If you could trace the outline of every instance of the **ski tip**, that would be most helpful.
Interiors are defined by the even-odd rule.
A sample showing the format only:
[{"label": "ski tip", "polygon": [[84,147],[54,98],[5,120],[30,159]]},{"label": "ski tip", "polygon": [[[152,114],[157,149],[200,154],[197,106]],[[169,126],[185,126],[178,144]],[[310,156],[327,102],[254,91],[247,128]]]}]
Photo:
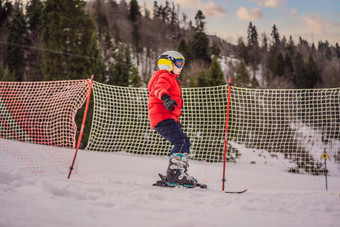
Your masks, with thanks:
[{"label": "ski tip", "polygon": [[166,179],[166,178],[163,174],[159,173],[158,172],[158,177],[159,175],[160,179],[165,181]]},{"label": "ski tip", "polygon": [[247,191],[247,189],[240,191],[225,191],[225,193],[230,194],[241,194]]},{"label": "ski tip", "polygon": [[195,185],[197,186],[195,187],[198,187],[202,189],[207,189],[208,188],[206,184],[203,184],[199,183]]}]

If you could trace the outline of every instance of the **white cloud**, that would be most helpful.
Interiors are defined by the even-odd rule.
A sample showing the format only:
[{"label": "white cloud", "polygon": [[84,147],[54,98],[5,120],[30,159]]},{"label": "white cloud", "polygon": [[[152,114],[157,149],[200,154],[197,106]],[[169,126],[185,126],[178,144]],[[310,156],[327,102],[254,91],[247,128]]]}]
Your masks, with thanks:
[{"label": "white cloud", "polygon": [[297,14],[297,9],[296,8],[292,8],[290,11],[290,14],[294,16],[295,15]]},{"label": "white cloud", "polygon": [[252,0],[258,4],[258,5],[263,6],[270,8],[279,8],[282,4],[284,0]]},{"label": "white cloud", "polygon": [[203,12],[206,16],[215,17],[223,17],[227,12],[224,8],[218,5],[217,5],[212,1],[208,1],[203,7]]},{"label": "white cloud", "polygon": [[315,34],[323,34],[325,33],[325,29],[323,23],[321,19],[321,14],[319,13],[314,13],[312,14],[303,16],[302,19],[303,21],[307,26],[308,31],[312,31]]},{"label": "white cloud", "polygon": [[204,15],[208,17],[217,17],[219,18],[224,16],[227,12],[222,6],[216,4],[214,1],[210,0],[209,1],[205,3],[200,0],[175,0],[175,2],[179,3],[181,6],[194,9],[198,9],[202,10]]},{"label": "white cloud", "polygon": [[252,21],[263,17],[263,15],[260,10],[259,8],[255,8],[249,9],[249,10],[242,6],[240,6],[236,13],[237,17],[243,20],[250,20]]}]

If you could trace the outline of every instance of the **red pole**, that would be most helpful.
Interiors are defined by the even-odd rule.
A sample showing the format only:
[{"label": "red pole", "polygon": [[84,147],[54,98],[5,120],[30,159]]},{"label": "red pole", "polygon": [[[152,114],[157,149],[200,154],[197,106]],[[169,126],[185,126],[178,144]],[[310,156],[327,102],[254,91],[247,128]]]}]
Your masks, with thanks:
[{"label": "red pole", "polygon": [[231,78],[229,78],[228,89],[227,110],[226,115],[226,122],[225,135],[224,152],[223,168],[222,191],[224,191],[226,179],[225,176],[226,161],[227,149],[227,145],[228,127],[229,115],[230,103],[231,85],[232,81]]},{"label": "red pole", "polygon": [[92,89],[94,77],[92,74],[91,79],[89,91],[85,108],[82,124],[76,148],[76,151],[73,160],[71,167],[70,165],[70,170],[68,175],[68,179],[70,178],[74,165],[78,151],[80,144],[84,128],[85,123],[88,110],[89,103]]}]

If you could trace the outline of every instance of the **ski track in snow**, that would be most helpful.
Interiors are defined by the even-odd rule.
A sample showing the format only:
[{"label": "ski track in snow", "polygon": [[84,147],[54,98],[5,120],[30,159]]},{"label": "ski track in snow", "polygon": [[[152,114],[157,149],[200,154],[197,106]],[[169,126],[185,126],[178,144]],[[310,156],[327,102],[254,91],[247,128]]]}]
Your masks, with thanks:
[{"label": "ski track in snow", "polygon": [[[79,173],[73,173],[69,181],[66,174],[47,173],[43,174],[28,174],[16,169],[6,171],[0,170],[0,226],[30,226],[34,227],[57,226],[188,226],[282,226],[314,226],[333,227],[340,226],[340,192],[295,192],[253,191],[250,187],[246,193],[240,195],[226,194],[221,191],[221,181],[214,182],[209,178],[208,185],[209,189],[162,188],[150,186],[158,179],[157,172],[165,172],[168,160],[164,157],[148,157],[107,153],[91,152],[82,150],[78,153],[79,163]],[[206,164],[198,162],[190,162],[189,173],[204,182],[204,171],[197,171],[203,169],[210,173],[220,174],[221,164]]]}]

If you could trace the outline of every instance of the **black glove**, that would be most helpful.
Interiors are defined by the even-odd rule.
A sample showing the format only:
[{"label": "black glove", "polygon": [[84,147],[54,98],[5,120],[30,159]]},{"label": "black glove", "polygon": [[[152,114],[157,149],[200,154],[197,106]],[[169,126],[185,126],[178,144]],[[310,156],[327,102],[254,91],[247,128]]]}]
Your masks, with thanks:
[{"label": "black glove", "polygon": [[166,94],[162,96],[161,99],[162,100],[164,105],[168,110],[173,111],[175,107],[174,106],[178,104],[168,95]]}]

